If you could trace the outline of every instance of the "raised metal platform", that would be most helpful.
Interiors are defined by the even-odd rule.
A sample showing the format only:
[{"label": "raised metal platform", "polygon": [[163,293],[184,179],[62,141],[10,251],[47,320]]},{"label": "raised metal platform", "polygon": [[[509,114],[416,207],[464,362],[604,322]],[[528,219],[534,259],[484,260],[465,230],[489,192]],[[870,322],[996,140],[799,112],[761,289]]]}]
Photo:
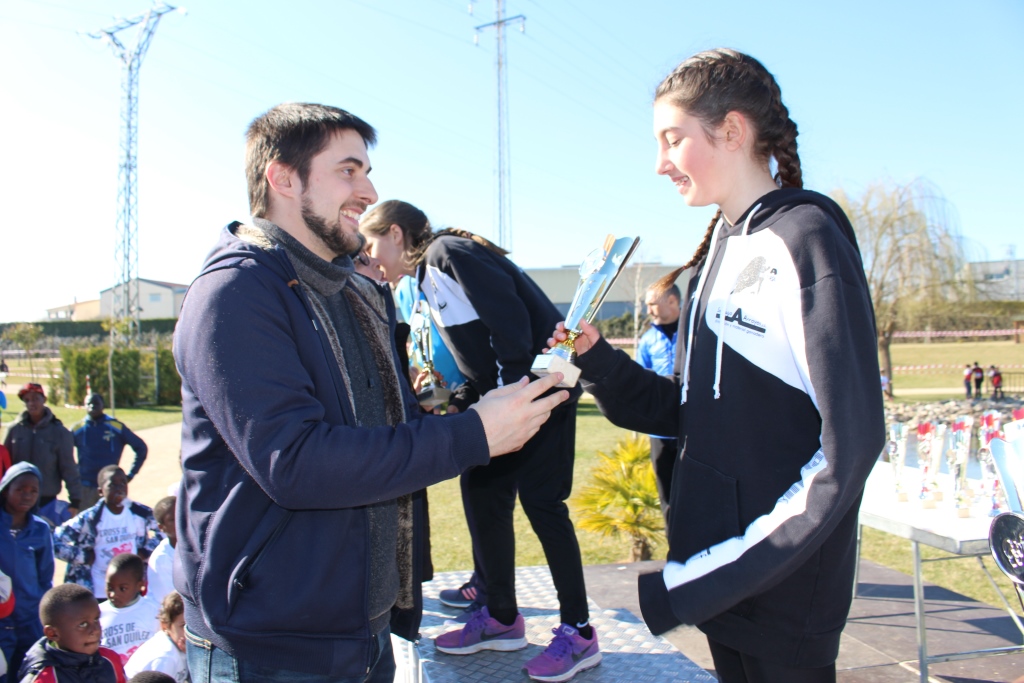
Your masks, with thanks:
[{"label": "raised metal platform", "polygon": [[[492,683],[523,683],[529,680],[522,668],[526,661],[540,653],[551,639],[551,630],[559,624],[558,602],[548,568],[541,566],[516,569],[516,592],[520,610],[526,620],[528,648],[515,652],[484,652],[467,656],[447,655],[434,650],[432,639],[447,630],[461,625],[445,624],[455,616],[455,612],[441,605],[437,598],[442,589],[459,587],[469,578],[469,572],[451,572],[436,575],[434,580],[424,585],[424,615],[420,642],[414,646],[396,640],[396,658],[399,669],[398,681],[406,683],[468,683],[478,681]],[[573,680],[582,683],[671,683],[675,682],[714,683],[716,679],[683,655],[666,640],[652,635],[640,619],[627,610],[605,610],[590,600],[591,623],[597,631],[603,657],[600,665],[577,675]]]}]

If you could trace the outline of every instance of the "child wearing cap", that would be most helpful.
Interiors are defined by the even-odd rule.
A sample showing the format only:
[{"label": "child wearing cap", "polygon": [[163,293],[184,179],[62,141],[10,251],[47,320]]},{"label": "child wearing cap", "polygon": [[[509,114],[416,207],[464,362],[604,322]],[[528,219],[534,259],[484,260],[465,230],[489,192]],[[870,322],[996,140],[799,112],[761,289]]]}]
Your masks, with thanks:
[{"label": "child wearing cap", "polygon": [[41,384],[27,383],[19,391],[18,396],[25,404],[26,409],[15,423],[10,426],[3,445],[9,450],[13,463],[30,462],[38,468],[41,474],[39,507],[44,508],[58,496],[63,482],[67,489],[72,515],[77,514],[81,496],[79,472],[74,457],[74,441],[71,433],[46,405],[46,397]]}]

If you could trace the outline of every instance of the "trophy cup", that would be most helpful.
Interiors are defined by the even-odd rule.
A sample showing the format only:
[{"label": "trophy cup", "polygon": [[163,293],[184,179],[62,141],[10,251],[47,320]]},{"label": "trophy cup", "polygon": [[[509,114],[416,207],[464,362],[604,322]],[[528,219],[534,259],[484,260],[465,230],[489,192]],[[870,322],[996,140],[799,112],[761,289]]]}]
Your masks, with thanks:
[{"label": "trophy cup", "polygon": [[983,485],[989,495],[991,506],[988,513],[988,517],[996,517],[1006,508],[1005,495],[1002,491],[999,472],[989,446],[980,447],[977,455],[981,465]]},{"label": "trophy cup", "polygon": [[935,508],[935,502],[932,495],[931,478],[932,451],[934,450],[935,424],[928,422],[921,422],[917,428],[917,456],[921,477],[921,489],[919,495],[923,507],[927,509]]},{"label": "trophy cup", "polygon": [[964,518],[970,516],[970,509],[971,497],[967,487],[967,466],[970,450],[971,436],[973,429],[973,418],[965,415],[955,422],[953,428],[953,446],[947,454],[950,472],[953,478],[954,500],[958,516]]},{"label": "trophy cup", "polygon": [[908,497],[904,489],[902,480],[907,448],[907,442],[909,431],[906,424],[901,423],[895,423],[889,426],[890,440],[887,445],[887,450],[895,481],[895,489],[898,502],[906,502]]},{"label": "trophy cup", "polygon": [[436,407],[447,403],[450,398],[452,391],[439,385],[434,369],[430,314],[426,302],[421,300],[416,304],[416,311],[418,315],[418,324],[413,331],[416,342],[415,354],[419,365],[427,374],[416,396],[418,402],[426,411],[431,411]]},{"label": "trophy cup", "polygon": [[935,502],[942,502],[944,498],[943,492],[939,485],[939,476],[942,462],[946,455],[948,448],[948,427],[943,423],[939,423],[933,426],[934,433],[929,462],[928,471],[930,476],[929,483],[929,489]]},{"label": "trophy cup", "polygon": [[581,321],[591,322],[616,279],[634,252],[639,243],[639,238],[624,237],[617,239],[612,235],[607,235],[603,247],[592,252],[579,267],[580,280],[564,323],[567,339],[559,343],[549,353],[536,356],[530,372],[539,377],[558,372],[564,375],[558,387],[575,387],[581,371],[572,363],[575,356],[574,341],[582,334]]}]

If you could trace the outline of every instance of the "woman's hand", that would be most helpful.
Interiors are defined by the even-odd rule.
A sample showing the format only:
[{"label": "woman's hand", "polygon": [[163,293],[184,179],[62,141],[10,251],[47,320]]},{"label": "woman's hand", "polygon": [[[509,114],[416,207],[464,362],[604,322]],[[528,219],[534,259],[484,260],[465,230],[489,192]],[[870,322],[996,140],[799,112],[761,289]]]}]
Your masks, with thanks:
[{"label": "woman's hand", "polygon": [[425,382],[433,375],[434,384],[441,387],[448,387],[442,376],[436,370],[432,373],[426,370],[421,370],[417,376],[413,379],[413,387],[414,393],[419,393],[422,389]]},{"label": "woman's hand", "polygon": [[[583,355],[601,339],[601,335],[597,328],[584,321],[580,322],[582,334],[575,339],[574,346],[577,355]],[[562,341],[566,340],[568,335],[565,330],[564,322],[559,322],[557,325],[552,337],[547,340],[548,348],[552,348]]]}]

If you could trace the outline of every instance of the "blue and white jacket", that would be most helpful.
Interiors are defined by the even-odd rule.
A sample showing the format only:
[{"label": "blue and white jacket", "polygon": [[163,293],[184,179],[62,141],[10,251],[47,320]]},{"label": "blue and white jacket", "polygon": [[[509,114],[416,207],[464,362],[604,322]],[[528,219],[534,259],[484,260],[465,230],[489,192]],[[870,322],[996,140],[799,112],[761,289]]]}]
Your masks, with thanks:
[{"label": "blue and white jacket", "polygon": [[884,421],[872,304],[852,226],[839,207],[828,198],[810,191],[782,189],[766,194],[732,226],[719,222],[699,277],[691,280],[678,335],[683,354],[680,379],[655,376],[603,341],[578,359],[587,390],[594,394],[602,411],[617,425],[646,433],[677,434],[683,449],[672,480],[669,558],[664,571],[639,577],[640,603],[645,620],[655,634],[682,623],[694,624],[711,637],[736,650],[790,667],[820,667],[834,662],[852,597],[858,511],[864,483],[884,444]]},{"label": "blue and white jacket", "polygon": [[[86,551],[95,549],[96,529],[107,503],[101,498],[95,505],[83,511],[54,530],[53,535],[55,556],[67,563],[65,582],[78,584],[93,591],[92,563],[87,561]],[[137,532],[134,540],[137,554],[146,560],[164,538],[149,507],[127,499],[124,504],[128,506],[132,514],[137,519]]]}]

